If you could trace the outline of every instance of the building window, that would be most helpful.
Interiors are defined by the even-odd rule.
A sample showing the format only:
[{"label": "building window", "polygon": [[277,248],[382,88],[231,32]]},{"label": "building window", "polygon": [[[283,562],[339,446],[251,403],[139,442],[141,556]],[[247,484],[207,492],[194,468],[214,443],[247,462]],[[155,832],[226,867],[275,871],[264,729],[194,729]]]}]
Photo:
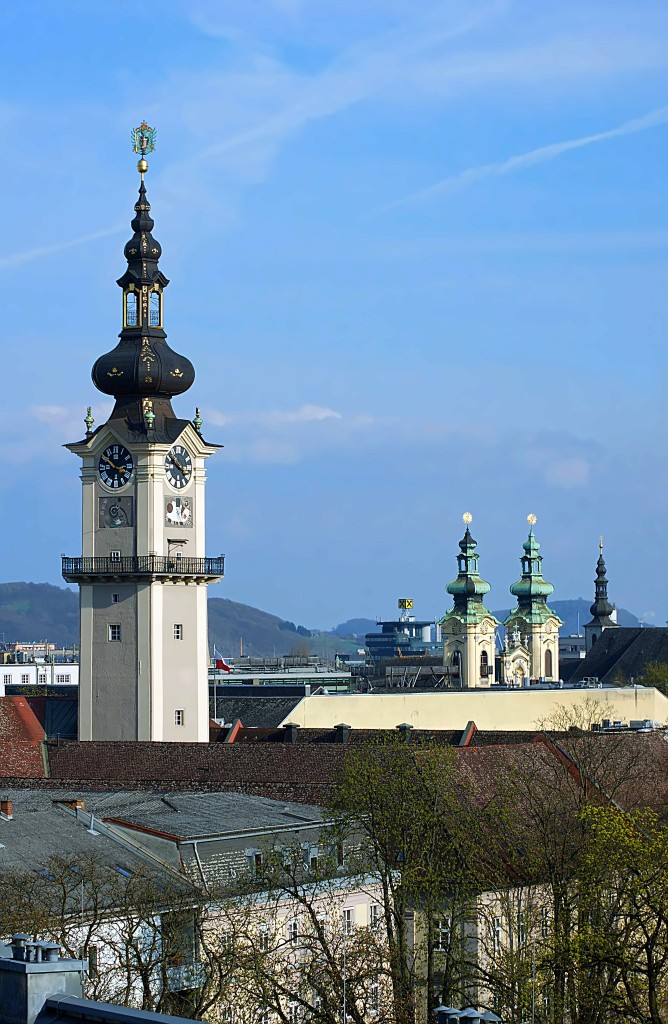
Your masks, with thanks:
[{"label": "building window", "polygon": [[549,908],[543,907],[541,910],[541,939],[549,939],[550,929]]},{"label": "building window", "polygon": [[289,943],[293,945],[297,945],[299,934],[299,924],[297,919],[293,919],[288,922],[287,931],[287,938]]},{"label": "building window", "polygon": [[518,917],[518,943],[520,947],[525,945],[527,940],[527,934],[526,919],[523,914]]},{"label": "building window", "polygon": [[369,992],[369,1008],[372,1013],[378,1013],[380,1009],[380,987],[378,982],[374,982],[370,985]]},{"label": "building window", "polygon": [[451,923],[449,918],[442,918],[434,920],[433,943],[433,947],[434,951],[444,952],[448,950],[450,946],[450,929]]},{"label": "building window", "polygon": [[175,623],[173,627],[173,638],[178,641],[183,640],[183,624]]},{"label": "building window", "polygon": [[90,943],[89,945],[81,947],[79,951],[79,960],[87,960],[89,965],[88,970],[88,976],[93,979],[95,979],[99,976],[98,963],[98,946]]},{"label": "building window", "polygon": [[46,684],[47,680],[47,678],[46,674],[39,673],[38,678],[38,683],[41,684]]},{"label": "building window", "polygon": [[21,683],[24,685],[28,685],[30,682],[30,677],[29,673],[23,673],[21,676]]},{"label": "building window", "polygon": [[288,1004],[288,1018],[289,1024],[296,1024],[299,1020],[299,1004],[295,1001],[293,1001]]},{"label": "building window", "polygon": [[113,642],[121,642],[121,624],[108,624],[108,641]]},{"label": "building window", "polygon": [[232,1004],[228,1004],[222,1007],[220,1018],[222,1024],[234,1024],[234,1008]]},{"label": "building window", "polygon": [[129,291],[125,294],[125,326],[137,326],[138,322],[138,301],[136,293]]},{"label": "building window", "polygon": [[112,604],[116,604],[120,603],[120,595],[117,593],[113,593],[111,599]]},{"label": "building window", "polygon": [[56,683],[66,684],[71,682],[71,674],[56,674]]},{"label": "building window", "polygon": [[271,1024],[272,1018],[272,1014],[270,1008],[262,1008],[258,1013],[257,1024]]},{"label": "building window", "polygon": [[343,910],[343,932],[344,936],[348,936],[352,934],[354,925],[353,914],[353,910],[350,908]]},{"label": "building window", "polygon": [[161,296],[159,292],[153,291],[150,296],[149,326],[161,326]]},{"label": "building window", "polygon": [[545,676],[550,679],[553,675],[553,659],[552,652],[549,648],[545,653]]},{"label": "building window", "polygon": [[110,553],[110,561],[114,561],[117,562],[121,560],[121,550],[111,550]]},{"label": "building window", "polygon": [[3,680],[5,685],[7,685],[11,684],[12,680],[12,678],[11,674],[4,674]]},{"label": "building window", "polygon": [[174,712],[174,722],[175,726],[184,726],[184,709],[176,709]]},{"label": "building window", "polygon": [[489,674],[489,659],[487,651],[483,650],[480,655],[480,676],[485,679]]},{"label": "building window", "polygon": [[369,908],[369,926],[372,931],[376,931],[380,929],[382,918],[380,905],[376,904],[371,904]]},{"label": "building window", "polygon": [[496,955],[500,953],[503,939],[503,922],[501,917],[494,917],[492,924],[492,939],[493,953]]},{"label": "building window", "polygon": [[265,923],[260,925],[258,933],[258,947],[261,952],[268,952],[270,947],[270,939],[269,926]]}]

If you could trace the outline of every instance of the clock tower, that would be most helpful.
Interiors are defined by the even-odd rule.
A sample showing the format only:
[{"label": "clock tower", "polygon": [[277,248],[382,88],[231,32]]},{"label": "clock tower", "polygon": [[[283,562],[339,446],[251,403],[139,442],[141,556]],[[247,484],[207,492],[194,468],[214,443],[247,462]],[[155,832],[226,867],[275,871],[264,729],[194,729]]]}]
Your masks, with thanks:
[{"label": "clock tower", "polygon": [[130,241],[125,245],[126,271],[117,282],[122,291],[122,328],[116,348],[96,360],[91,374],[96,388],[116,401],[108,421],[94,430],[89,408],[84,439],[65,446],[82,460],[82,557],[63,557],[63,577],[80,587],[79,739],[208,742],[208,674],[207,585],[223,578],[223,557],[205,558],[205,462],[220,446],[204,441],[199,410],[192,421],[177,418],[170,400],[190,388],[196,376],[191,362],[168,346],[164,326],[164,290],[169,282],[158,266],[162,248],[152,234],[154,225],[145,188],[146,156],[154,147],[155,132],[145,122],[133,133],[141,179]]}]

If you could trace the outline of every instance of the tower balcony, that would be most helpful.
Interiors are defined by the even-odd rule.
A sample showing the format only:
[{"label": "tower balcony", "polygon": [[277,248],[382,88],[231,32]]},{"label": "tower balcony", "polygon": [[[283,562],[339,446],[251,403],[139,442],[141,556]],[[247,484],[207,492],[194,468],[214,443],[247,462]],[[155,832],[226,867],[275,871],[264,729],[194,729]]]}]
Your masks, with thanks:
[{"label": "tower balcony", "polygon": [[66,581],[79,584],[86,583],[100,583],[117,581],[136,582],[167,581],[177,582],[210,583],[219,581],[224,575],[224,556],[199,558],[175,556],[144,555],[146,556],[110,557],[62,557],[62,575]]}]

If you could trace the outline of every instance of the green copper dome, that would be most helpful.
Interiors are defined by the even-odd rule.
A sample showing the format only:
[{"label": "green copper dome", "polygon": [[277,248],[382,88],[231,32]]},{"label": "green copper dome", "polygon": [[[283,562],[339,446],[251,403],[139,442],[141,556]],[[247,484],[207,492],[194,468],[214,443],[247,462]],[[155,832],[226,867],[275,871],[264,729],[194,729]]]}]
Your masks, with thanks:
[{"label": "green copper dome", "polygon": [[477,545],[470,532],[467,519],[466,533],[459,543],[460,553],[457,557],[458,567],[458,577],[447,585],[446,591],[454,597],[454,606],[441,621],[442,623],[453,615],[467,622],[477,622],[484,618],[495,619],[484,606],[483,599],[491,590],[490,584],[479,576]]},{"label": "green copper dome", "polygon": [[554,591],[553,585],[544,579],[542,573],[542,557],[540,553],[540,546],[533,532],[533,523],[536,517],[530,517],[531,526],[528,537],[523,546],[523,554],[520,559],[522,570],[521,578],[510,587],[510,593],[517,598],[517,609],[511,613],[505,624],[514,620],[520,613],[527,623],[541,623],[551,617],[558,618],[554,612],[547,606],[547,600]]}]

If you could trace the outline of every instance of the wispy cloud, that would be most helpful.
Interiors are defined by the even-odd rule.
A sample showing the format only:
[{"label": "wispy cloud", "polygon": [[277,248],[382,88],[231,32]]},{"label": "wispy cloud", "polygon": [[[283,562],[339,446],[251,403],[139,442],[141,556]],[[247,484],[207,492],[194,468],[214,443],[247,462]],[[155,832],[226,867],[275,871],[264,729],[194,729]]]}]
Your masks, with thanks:
[{"label": "wispy cloud", "polygon": [[430,186],[387,205],[382,209],[390,209],[405,205],[419,203],[451,194],[469,185],[491,177],[497,177],[553,160],[568,152],[594,144],[656,128],[668,122],[668,107],[662,107],[638,118],[626,122],[616,128],[540,147],[525,153],[514,156],[502,161],[470,168],[456,175],[445,178]]},{"label": "wispy cloud", "polygon": [[87,244],[96,240],[119,234],[124,228],[123,224],[119,223],[115,225],[85,236],[53,243],[51,244],[13,253],[0,258],[0,270],[13,268],[40,258]]}]

